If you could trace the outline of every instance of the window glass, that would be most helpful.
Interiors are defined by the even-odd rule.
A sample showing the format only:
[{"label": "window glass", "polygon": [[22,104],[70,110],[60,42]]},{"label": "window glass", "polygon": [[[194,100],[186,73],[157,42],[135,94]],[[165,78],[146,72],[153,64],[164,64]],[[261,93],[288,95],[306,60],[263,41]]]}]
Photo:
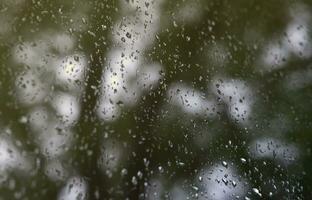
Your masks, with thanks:
[{"label": "window glass", "polygon": [[312,161],[311,157],[312,127],[312,2],[308,0],[289,1],[285,0],[110,0],[0,0],[0,199],[22,199],[26,200],[43,199],[73,200],[112,199],[182,200],[191,199],[207,200],[256,199],[312,199]]}]

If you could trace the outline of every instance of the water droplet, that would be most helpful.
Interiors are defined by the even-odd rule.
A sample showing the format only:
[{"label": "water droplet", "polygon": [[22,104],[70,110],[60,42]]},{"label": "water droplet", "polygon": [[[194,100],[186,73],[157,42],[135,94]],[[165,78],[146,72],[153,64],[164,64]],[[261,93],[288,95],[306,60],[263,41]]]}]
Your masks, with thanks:
[{"label": "water droplet", "polygon": [[226,169],[228,167],[228,163],[224,161],[222,161],[222,167],[223,165]]},{"label": "water droplet", "polygon": [[126,170],[125,168],[121,170],[121,175],[123,176],[127,175],[128,172],[127,169]]},{"label": "water droplet", "polygon": [[25,124],[26,124],[28,120],[26,116],[22,116],[19,120],[20,123]]},{"label": "water droplet", "polygon": [[143,175],[144,174],[140,171],[138,171],[137,174],[138,178],[141,179],[142,179]]},{"label": "water droplet", "polygon": [[175,28],[178,27],[177,23],[175,22],[177,21],[173,21],[173,25]]},{"label": "water droplet", "polygon": [[224,178],[222,178],[222,182],[226,185],[228,184],[228,180],[227,180]]},{"label": "water droplet", "polygon": [[138,183],[137,178],[134,176],[133,176],[131,181],[133,185],[137,185]]},{"label": "water droplet", "polygon": [[82,22],[85,24],[87,24],[87,22],[85,18],[83,16],[82,18]]},{"label": "water droplet", "polygon": [[258,189],[256,188],[254,188],[252,189],[254,193],[258,195],[260,197],[262,197],[262,195]]},{"label": "water droplet", "polygon": [[197,186],[192,186],[192,188],[196,191],[200,190],[199,189]]},{"label": "water droplet", "polygon": [[163,169],[162,166],[159,166],[158,169],[160,173],[163,173]]},{"label": "water droplet", "polygon": [[130,39],[131,37],[131,35],[128,31],[126,34],[126,37]]}]

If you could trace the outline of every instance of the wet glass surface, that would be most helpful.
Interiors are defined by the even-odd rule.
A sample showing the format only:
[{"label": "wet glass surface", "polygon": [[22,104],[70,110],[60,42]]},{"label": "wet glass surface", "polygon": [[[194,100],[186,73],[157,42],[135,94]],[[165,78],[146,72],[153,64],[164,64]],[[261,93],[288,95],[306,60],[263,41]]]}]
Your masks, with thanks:
[{"label": "wet glass surface", "polygon": [[312,2],[308,0],[289,1],[275,0],[111,0],[0,0],[0,195],[0,199],[56,199],[60,200],[125,199],[172,200],[195,199],[206,200],[255,199],[312,199],[312,163],[311,155],[312,107]]}]

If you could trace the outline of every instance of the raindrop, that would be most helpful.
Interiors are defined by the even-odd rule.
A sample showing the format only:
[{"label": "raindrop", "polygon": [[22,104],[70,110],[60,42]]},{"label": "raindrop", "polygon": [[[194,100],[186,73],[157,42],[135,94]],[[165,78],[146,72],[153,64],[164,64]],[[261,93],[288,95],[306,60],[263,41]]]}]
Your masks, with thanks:
[{"label": "raindrop", "polygon": [[253,192],[259,196],[260,197],[262,197],[262,195],[258,189],[256,188],[252,188]]},{"label": "raindrop", "polygon": [[160,173],[163,173],[163,167],[161,166],[159,166],[158,169]]},{"label": "raindrop", "polygon": [[26,124],[28,120],[26,116],[22,116],[19,120],[20,123],[25,124]]},{"label": "raindrop", "polygon": [[121,170],[121,175],[123,176],[127,175],[128,172],[127,169],[126,170],[125,168]]},{"label": "raindrop", "polygon": [[144,174],[140,171],[138,171],[137,174],[138,178],[141,179],[142,179],[143,175]]},{"label": "raindrop", "polygon": [[197,186],[192,186],[192,188],[196,191],[200,190],[199,189]]},{"label": "raindrop", "polygon": [[138,183],[137,178],[134,176],[133,176],[131,181],[133,185],[137,185]]},{"label": "raindrop", "polygon": [[232,181],[233,188],[234,187],[238,186],[236,185],[238,184],[234,181]]},{"label": "raindrop", "polygon": [[226,161],[222,161],[222,166],[226,168],[228,167],[228,163]]},{"label": "raindrop", "polygon": [[178,27],[177,23],[175,22],[177,21],[173,21],[173,25],[175,28]]},{"label": "raindrop", "polygon": [[131,35],[128,31],[126,34],[126,37],[130,39],[131,37]]}]

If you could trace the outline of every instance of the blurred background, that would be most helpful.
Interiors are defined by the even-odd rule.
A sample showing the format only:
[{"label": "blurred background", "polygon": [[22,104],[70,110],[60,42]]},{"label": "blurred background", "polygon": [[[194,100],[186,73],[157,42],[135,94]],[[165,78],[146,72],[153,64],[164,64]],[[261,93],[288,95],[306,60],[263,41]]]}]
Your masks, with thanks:
[{"label": "blurred background", "polygon": [[283,199],[287,200],[312,199],[312,165],[311,152],[312,132],[312,1],[305,0],[106,0],[0,0],[0,200],[16,199],[33,200],[39,199],[76,200],[109,199],[185,200],[189,199],[226,200]]}]

